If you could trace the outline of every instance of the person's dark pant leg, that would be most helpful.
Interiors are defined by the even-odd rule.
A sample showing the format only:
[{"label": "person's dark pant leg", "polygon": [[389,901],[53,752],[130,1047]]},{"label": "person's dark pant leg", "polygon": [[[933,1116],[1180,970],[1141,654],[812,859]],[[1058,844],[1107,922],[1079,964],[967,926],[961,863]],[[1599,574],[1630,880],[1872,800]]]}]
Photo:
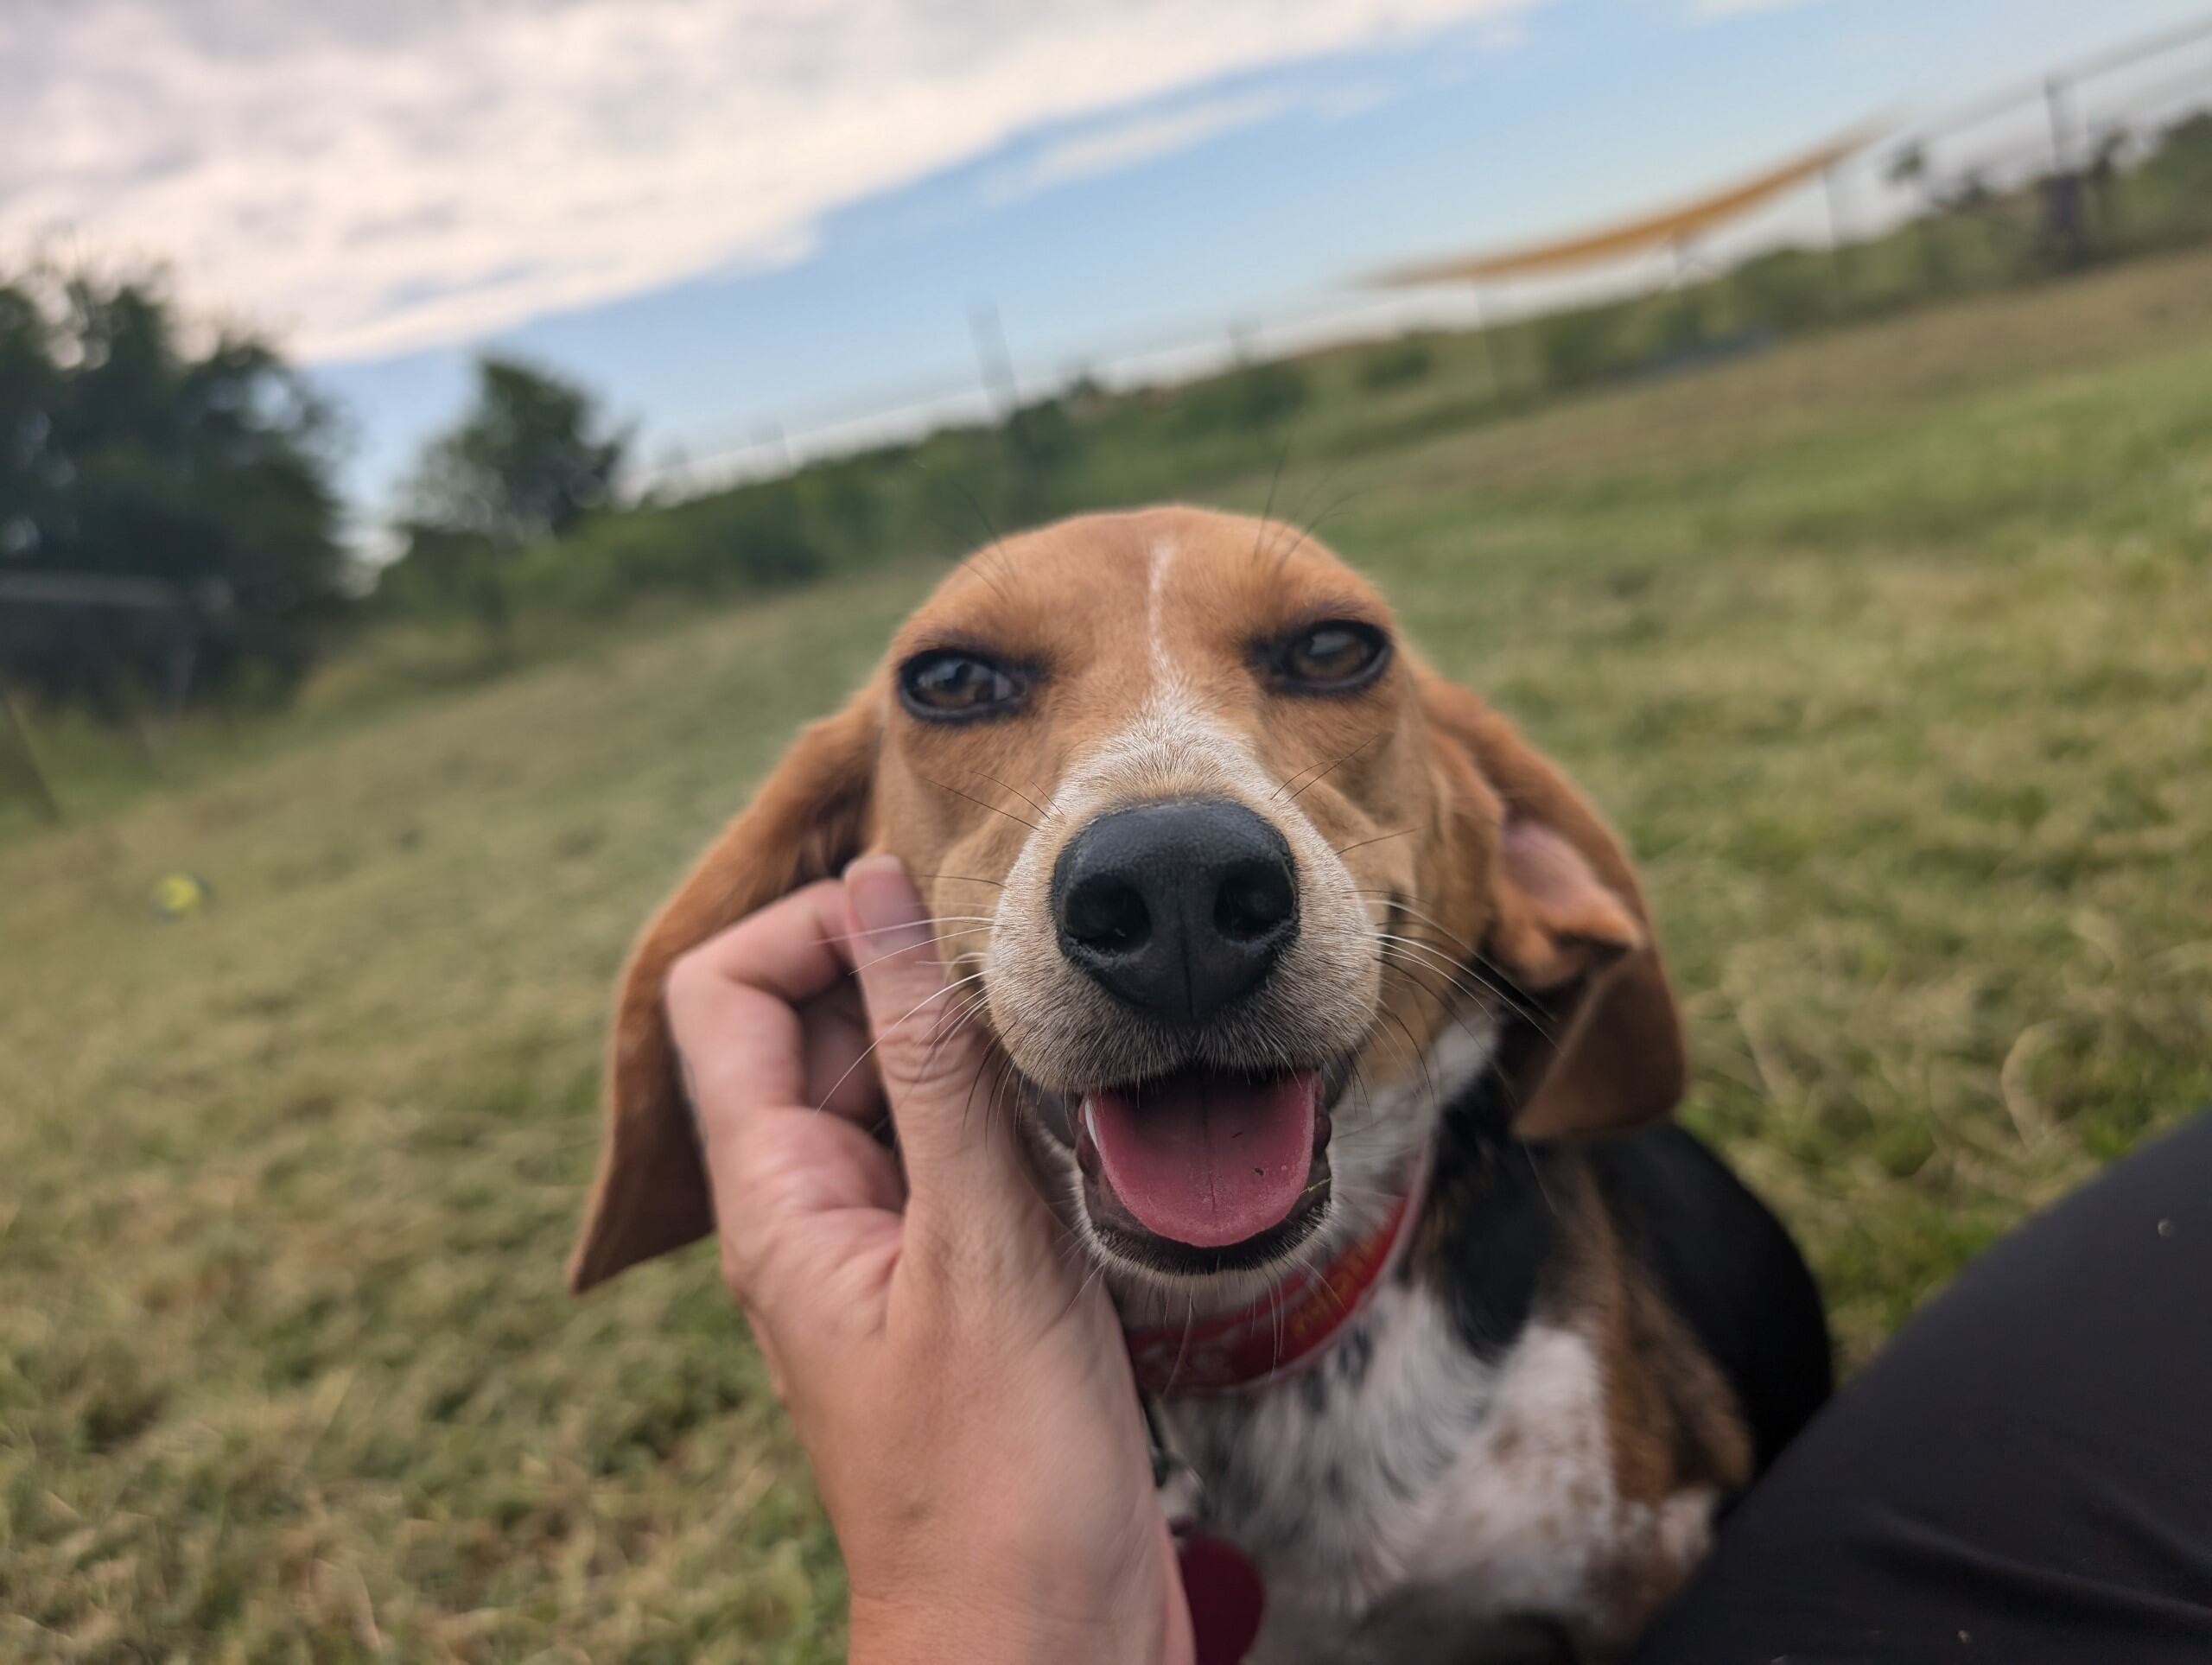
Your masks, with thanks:
[{"label": "person's dark pant leg", "polygon": [[1708,1566],[1634,1657],[1634,1665],[1836,1665],[1845,1662],[2018,1662],[2024,1665],[2212,1661],[2212,1114],[2129,1158],[1993,1249],[1922,1314],[1811,1425],[1729,1521]]}]

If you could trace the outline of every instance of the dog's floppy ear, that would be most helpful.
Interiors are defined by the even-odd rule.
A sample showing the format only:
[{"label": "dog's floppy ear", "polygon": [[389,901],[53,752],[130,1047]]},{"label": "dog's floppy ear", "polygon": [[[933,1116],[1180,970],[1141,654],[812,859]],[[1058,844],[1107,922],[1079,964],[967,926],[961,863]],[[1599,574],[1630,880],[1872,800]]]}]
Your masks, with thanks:
[{"label": "dog's floppy ear", "polygon": [[731,823],[651,921],[632,951],[620,980],[607,1071],[605,1141],[598,1175],[567,1274],[571,1292],[580,1293],[639,1261],[671,1250],[711,1232],[715,1223],[708,1185],[665,1020],[664,999],[668,974],[680,956],[736,920],[801,886],[836,873],[863,850],[869,834],[873,777],[880,731],[880,693],[871,687],[840,713],[806,728],[746,810]]},{"label": "dog's floppy ear", "polygon": [[1582,796],[1507,722],[1468,691],[1430,677],[1423,683],[1423,711],[1452,769],[1446,785],[1462,819],[1475,823],[1460,842],[1466,860],[1486,863],[1490,907],[1483,950],[1529,999],[1534,1020],[1512,1023],[1501,1063],[1521,1104],[1514,1131],[1526,1137],[1551,1137],[1629,1127],[1665,1116],[1679,1101],[1686,1085],[1687,1051],[1678,1013],[1637,878],[1624,848]]}]

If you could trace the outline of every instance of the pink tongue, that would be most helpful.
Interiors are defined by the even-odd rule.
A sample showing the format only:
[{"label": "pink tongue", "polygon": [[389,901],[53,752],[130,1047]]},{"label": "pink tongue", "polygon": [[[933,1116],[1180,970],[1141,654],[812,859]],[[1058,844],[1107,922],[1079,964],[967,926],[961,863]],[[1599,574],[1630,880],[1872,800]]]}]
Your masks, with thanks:
[{"label": "pink tongue", "polygon": [[1160,1236],[1203,1249],[1239,1242],[1276,1225],[1289,1215],[1304,1191],[1312,1166],[1319,1081],[1314,1071],[1300,1071],[1258,1084],[1197,1072],[1147,1085],[1130,1094],[1101,1090],[1084,1103],[1106,1180],[1139,1223]]}]

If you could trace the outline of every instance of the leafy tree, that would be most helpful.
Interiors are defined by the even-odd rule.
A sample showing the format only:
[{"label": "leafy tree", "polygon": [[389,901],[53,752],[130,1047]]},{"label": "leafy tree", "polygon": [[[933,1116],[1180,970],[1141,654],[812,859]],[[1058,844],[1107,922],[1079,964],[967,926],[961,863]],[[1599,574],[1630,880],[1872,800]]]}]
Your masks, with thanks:
[{"label": "leafy tree", "polygon": [[[117,715],[149,684],[202,695],[252,680],[281,690],[295,683],[345,602],[349,562],[338,541],[339,505],[331,480],[335,449],[333,415],[266,340],[234,327],[194,326],[181,317],[162,279],[148,272],[117,276],[40,266],[0,280],[0,677]],[[130,607],[95,604],[128,594]]]},{"label": "leafy tree", "polygon": [[569,380],[517,359],[490,353],[479,358],[474,402],[458,424],[428,445],[404,492],[406,558],[440,569],[442,584],[465,600],[503,651],[511,630],[505,570],[518,550],[569,531],[592,511],[608,501],[629,448],[630,434],[608,429],[591,392]]}]

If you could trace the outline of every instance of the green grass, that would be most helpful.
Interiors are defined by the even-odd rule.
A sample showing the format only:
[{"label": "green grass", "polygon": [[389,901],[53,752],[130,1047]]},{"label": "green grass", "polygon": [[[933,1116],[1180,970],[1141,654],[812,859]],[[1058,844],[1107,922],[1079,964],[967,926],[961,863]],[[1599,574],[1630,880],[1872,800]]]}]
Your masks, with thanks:
[{"label": "green grass", "polygon": [[[304,712],[200,759],[168,790],[0,850],[0,1652],[11,1658],[819,1660],[841,1649],[835,1549],[709,1254],[648,1268],[581,1306],[559,1293],[558,1267],[594,1153],[596,1053],[606,988],[632,928],[803,718],[838,698],[933,574],[918,562],[403,697],[347,694],[342,664]],[[1812,1252],[1854,1363],[1975,1249],[2212,1092],[2212,259],[2192,256],[1817,338],[1710,373],[1585,397],[1520,420],[1453,425],[1449,352],[1427,381],[1360,394],[1350,364],[1306,416],[1327,467],[1291,461],[1278,501],[1336,507],[1324,534],[1380,579],[1432,655],[1511,710],[1604,803],[1643,855],[1700,1063],[1689,1113],[1782,1208]],[[213,881],[214,905],[181,923],[150,917],[149,887],[175,867]],[[1146,482],[1256,507],[1267,479]]]}]

